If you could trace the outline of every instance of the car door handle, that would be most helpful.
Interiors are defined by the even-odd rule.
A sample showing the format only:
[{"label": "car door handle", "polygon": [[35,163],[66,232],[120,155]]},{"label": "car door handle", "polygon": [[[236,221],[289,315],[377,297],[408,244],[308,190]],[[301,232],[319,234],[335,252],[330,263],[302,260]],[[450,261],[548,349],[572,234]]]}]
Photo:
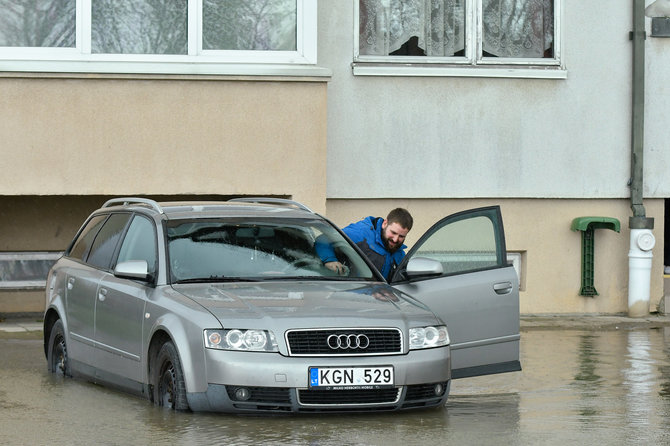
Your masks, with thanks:
[{"label": "car door handle", "polygon": [[501,295],[504,294],[509,294],[512,290],[512,283],[510,282],[502,282],[493,285],[493,288],[496,293]]},{"label": "car door handle", "polygon": [[107,290],[103,288],[99,290],[98,297],[99,301],[103,302],[106,298]]},{"label": "car door handle", "polygon": [[75,279],[73,278],[69,278],[67,282],[67,286],[68,290],[72,290],[75,282]]}]

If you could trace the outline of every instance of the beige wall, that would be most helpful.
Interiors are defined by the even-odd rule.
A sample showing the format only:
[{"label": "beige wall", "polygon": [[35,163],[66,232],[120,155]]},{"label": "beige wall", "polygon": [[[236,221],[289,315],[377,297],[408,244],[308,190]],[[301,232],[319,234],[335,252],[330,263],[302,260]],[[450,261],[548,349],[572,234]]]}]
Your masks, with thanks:
[{"label": "beige wall", "polygon": [[255,194],[292,196],[318,210],[325,210],[326,166],[326,82],[320,79],[303,81],[202,79],[95,77],[80,76],[75,78],[10,77],[0,78],[0,146],[2,150],[0,195],[38,195],[215,194],[234,195]]},{"label": "beige wall", "polygon": [[[327,78],[241,78],[176,76],[38,75],[0,73],[0,168],[0,251],[63,250],[87,215],[112,196],[147,196],[155,198],[222,198],[244,195],[267,195],[293,198],[320,212],[325,212],[326,180],[326,146]],[[44,291],[0,290],[0,314],[41,312],[44,308]]]},{"label": "beige wall", "polygon": [[[624,313],[628,312],[628,256],[630,232],[627,221],[631,214],[628,200],[610,200],[482,199],[426,200],[409,199],[385,200],[331,200],[327,204],[327,217],[340,226],[370,215],[385,216],[392,207],[406,207],[414,216],[415,224],[406,242],[410,247],[430,226],[444,216],[466,209],[497,204],[501,206],[505,226],[507,250],[522,253],[522,268],[520,308],[522,314],[539,314],[578,313],[605,314]],[[599,295],[592,297],[580,296],[581,276],[581,233],[570,231],[572,219],[581,216],[602,216],[618,218],[621,223],[621,233],[603,229],[595,231],[594,283]],[[654,233],[656,240],[652,270],[650,309],[655,312],[663,295],[663,230],[664,200],[645,200],[646,215],[655,218]]]},{"label": "beige wall", "polygon": [[[629,202],[625,199],[576,200],[538,199],[374,199],[368,200],[326,199],[326,132],[327,84],[322,80],[264,80],[209,78],[94,76],[19,76],[0,77],[0,163],[4,179],[0,183],[0,251],[63,250],[85,217],[111,196],[136,195],[158,197],[174,196],[189,198],[246,195],[290,196],[325,214],[340,226],[368,215],[385,215],[391,207],[405,206],[415,215],[416,224],[407,241],[411,245],[431,224],[447,214],[470,208],[500,203],[505,223],[508,249],[522,254],[521,313],[625,313],[627,308]],[[617,217],[621,222],[621,234],[606,230],[596,230],[595,253],[595,284],[600,296],[579,297],[581,241],[580,233],[569,230],[573,218],[586,215]],[[656,219],[654,259],[651,288],[651,308],[654,312],[662,296],[663,200],[646,200],[647,215]],[[0,292],[0,313],[43,310],[43,292]]]}]

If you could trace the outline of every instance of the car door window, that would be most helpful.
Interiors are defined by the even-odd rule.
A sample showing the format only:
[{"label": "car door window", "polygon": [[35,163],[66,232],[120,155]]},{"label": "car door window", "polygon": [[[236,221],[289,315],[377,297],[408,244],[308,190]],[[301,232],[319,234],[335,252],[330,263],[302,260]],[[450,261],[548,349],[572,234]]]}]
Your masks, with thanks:
[{"label": "car door window", "polygon": [[107,217],[107,215],[99,215],[90,219],[83,229],[80,233],[79,236],[70,249],[69,256],[76,259],[83,261],[86,257],[97,233]]},{"label": "car door window", "polygon": [[154,273],[156,264],[156,238],[153,223],[145,217],[135,216],[130,225],[120,249],[117,263],[133,260],[146,260],[148,267],[148,272]]},{"label": "car door window", "polygon": [[500,265],[500,243],[496,237],[497,232],[489,215],[481,214],[458,220],[452,220],[447,224],[442,225],[438,224],[420,243],[412,252],[412,256],[428,258],[438,261],[442,264],[445,275],[474,271],[496,267]]},{"label": "car door window", "polygon": [[125,228],[130,217],[130,214],[123,213],[121,214],[114,214],[109,217],[100,230],[95,238],[86,262],[90,265],[105,269],[109,269],[115,250],[116,246]]}]

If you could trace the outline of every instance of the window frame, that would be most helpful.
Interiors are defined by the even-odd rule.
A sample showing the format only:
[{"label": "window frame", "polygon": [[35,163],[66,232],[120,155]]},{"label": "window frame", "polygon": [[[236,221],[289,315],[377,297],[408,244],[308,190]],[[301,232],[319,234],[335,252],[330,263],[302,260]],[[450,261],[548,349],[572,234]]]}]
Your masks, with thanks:
[{"label": "window frame", "polygon": [[393,76],[442,76],[547,78],[564,79],[568,77],[563,64],[561,28],[562,0],[554,0],[554,58],[511,58],[483,57],[483,45],[482,0],[464,0],[465,8],[465,55],[452,57],[408,56],[373,56],[360,54],[360,4],[358,0],[354,0],[354,51],[352,68],[354,75]]},{"label": "window frame", "polygon": [[[91,248],[99,231],[111,214],[105,213],[92,215],[88,218],[79,230],[69,245],[65,252],[65,256],[82,263],[85,263]],[[75,248],[79,248],[79,246],[90,233],[91,235],[90,243],[82,247],[86,248],[80,253],[74,254]],[[90,229],[88,225],[92,225]]]},{"label": "window frame", "polygon": [[[130,212],[113,212],[105,220],[103,224],[98,230],[92,243],[88,250],[84,263],[93,268],[105,271],[111,271],[113,265],[117,257],[120,244],[124,238],[133,216]],[[107,234],[107,230],[114,228],[115,220],[125,218],[121,225],[118,226],[119,231],[110,233],[106,239],[101,239],[100,237]],[[104,264],[98,261],[98,254],[105,254],[100,258],[108,260]],[[110,245],[104,246],[106,242]]]},{"label": "window frame", "polygon": [[115,268],[119,263],[130,260],[146,260],[144,259],[133,259],[135,258],[124,259],[120,262],[119,260],[124,248],[124,246],[133,227],[134,222],[142,220],[149,224],[152,232],[151,240],[153,247],[153,265],[148,264],[149,272],[155,276],[158,270],[159,264],[158,244],[156,226],[151,218],[142,214],[134,213],[128,222],[120,240],[119,240],[115,255],[113,256],[112,263],[112,267]]},{"label": "window frame", "polygon": [[76,0],[76,36],[75,47],[66,48],[44,47],[0,47],[0,71],[59,72],[165,74],[247,74],[300,74],[299,66],[306,66],[306,75],[328,75],[313,69],[317,59],[317,3],[313,0],[297,0],[296,51],[272,51],[202,50],[203,0],[187,0],[188,50],[186,55],[120,54],[92,54],[91,49],[91,0]]},{"label": "window frame", "polygon": [[[42,261],[50,261],[52,266],[64,253],[61,251],[31,251],[29,252],[0,252],[0,261],[9,262]],[[15,289],[22,290],[27,290],[42,289],[46,288],[47,277],[45,276],[43,280],[4,280],[0,281],[0,289],[5,290]]]}]

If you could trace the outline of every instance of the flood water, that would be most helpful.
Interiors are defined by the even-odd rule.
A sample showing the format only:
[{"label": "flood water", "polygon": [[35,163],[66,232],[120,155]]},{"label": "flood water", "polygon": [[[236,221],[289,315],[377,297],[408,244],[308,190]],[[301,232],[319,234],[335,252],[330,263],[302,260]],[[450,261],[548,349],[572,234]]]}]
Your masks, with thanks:
[{"label": "flood water", "polygon": [[612,445],[670,444],[670,328],[653,329],[594,331],[532,330],[522,332],[521,355],[523,372],[453,381],[449,401],[444,408],[396,413],[343,415],[243,416],[195,413],[173,413],[154,406],[147,401],[81,381],[56,378],[47,373],[40,334],[24,337],[0,338],[0,445],[76,444],[146,445],[263,444],[292,445],[444,445],[453,444],[502,445],[608,444]]}]

